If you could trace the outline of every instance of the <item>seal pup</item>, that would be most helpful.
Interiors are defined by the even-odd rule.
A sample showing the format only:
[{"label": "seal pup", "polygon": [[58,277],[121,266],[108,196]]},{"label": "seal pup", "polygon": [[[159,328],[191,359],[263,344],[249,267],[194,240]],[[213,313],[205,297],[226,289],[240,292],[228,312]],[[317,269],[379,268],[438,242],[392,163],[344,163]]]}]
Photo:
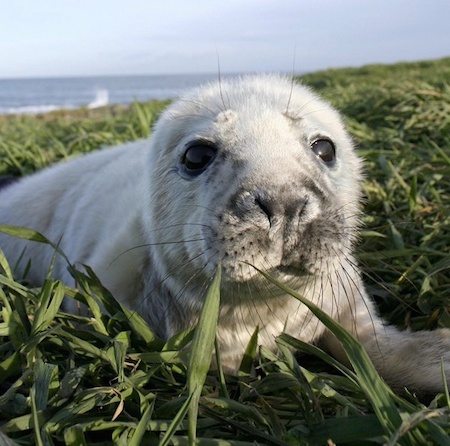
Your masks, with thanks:
[{"label": "seal pup", "polygon": [[[353,252],[361,208],[361,164],[338,112],[308,89],[280,76],[267,75],[239,78],[214,83],[195,89],[171,105],[160,117],[149,140],[144,140],[97,152],[49,168],[9,186],[0,193],[0,223],[29,227],[40,232],[60,246],[72,263],[79,262],[91,266],[107,288],[129,308],[137,310],[161,337],[166,338],[194,323],[202,306],[203,297],[218,264],[222,263],[221,307],[217,333],[223,362],[229,370],[236,370],[252,333],[259,326],[259,343],[275,350],[275,338],[284,331],[309,343],[321,342],[336,357],[343,359],[344,354],[338,342],[302,304],[266,281],[254,267],[265,271],[287,284],[321,308],[359,338],[381,375],[396,389],[407,387],[414,391],[435,392],[442,390],[441,359],[450,378],[450,330],[414,333],[383,324],[365,291]],[[46,275],[54,253],[51,247],[1,235],[0,245],[20,275],[31,260],[28,279],[39,284]],[[63,259],[57,255],[53,275],[68,284],[74,284]],[[77,311],[74,300],[65,303],[68,311]]]}]

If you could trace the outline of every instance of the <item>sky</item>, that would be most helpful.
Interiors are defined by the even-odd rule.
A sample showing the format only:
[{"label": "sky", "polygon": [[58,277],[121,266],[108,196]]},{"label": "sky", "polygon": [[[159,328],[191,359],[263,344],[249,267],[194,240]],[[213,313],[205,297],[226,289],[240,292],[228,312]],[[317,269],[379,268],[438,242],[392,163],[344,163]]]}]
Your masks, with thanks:
[{"label": "sky", "polygon": [[308,72],[331,67],[358,66],[370,63],[387,63],[428,59],[450,56],[450,0],[157,0],[2,0],[0,11],[0,78],[152,74],[217,73],[218,69],[224,73],[265,72]]}]

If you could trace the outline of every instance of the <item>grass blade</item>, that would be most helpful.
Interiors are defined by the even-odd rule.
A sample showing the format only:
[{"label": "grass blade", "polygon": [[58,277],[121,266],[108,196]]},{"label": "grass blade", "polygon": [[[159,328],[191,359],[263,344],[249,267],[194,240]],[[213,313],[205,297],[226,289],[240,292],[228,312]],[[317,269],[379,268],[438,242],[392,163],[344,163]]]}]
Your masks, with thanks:
[{"label": "grass blade", "polygon": [[152,401],[147,408],[138,424],[132,437],[128,442],[128,446],[139,446],[142,444],[142,440],[150,420],[153,411],[154,405],[154,401]]},{"label": "grass blade", "polygon": [[189,408],[189,429],[188,434],[191,444],[195,444],[196,432],[196,426],[199,400],[202,388],[206,378],[211,362],[216,331],[217,321],[219,313],[221,272],[221,266],[219,264],[213,281],[209,289],[200,315],[199,322],[194,335],[188,371],[188,392],[192,397],[192,401]]},{"label": "grass blade", "polygon": [[338,322],[329,317],[326,313],[314,304],[285,285],[277,281],[264,272],[260,271],[265,278],[279,287],[284,291],[297,299],[310,309],[310,310],[336,337],[341,343],[356,373],[358,381],[368,397],[381,425],[386,435],[391,436],[402,423],[401,416],[391,396],[392,392],[379,375],[366,352],[354,336],[345,331]]},{"label": "grass blade", "polygon": [[[166,446],[170,444],[171,440],[179,426],[185,417],[191,405],[193,397],[193,393],[192,392],[185,401],[182,406],[179,410],[169,426],[164,436],[161,440],[159,444],[161,446]],[[188,443],[191,444],[193,443]]]}]

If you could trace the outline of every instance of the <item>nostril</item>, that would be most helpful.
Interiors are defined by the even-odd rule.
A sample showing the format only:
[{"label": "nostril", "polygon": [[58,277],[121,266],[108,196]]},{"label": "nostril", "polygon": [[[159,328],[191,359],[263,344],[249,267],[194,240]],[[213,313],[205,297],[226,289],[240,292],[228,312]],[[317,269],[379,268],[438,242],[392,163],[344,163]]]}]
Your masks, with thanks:
[{"label": "nostril", "polygon": [[274,214],[273,210],[269,203],[265,201],[265,200],[258,196],[255,199],[255,204],[267,215],[270,225],[272,224],[272,221]]}]

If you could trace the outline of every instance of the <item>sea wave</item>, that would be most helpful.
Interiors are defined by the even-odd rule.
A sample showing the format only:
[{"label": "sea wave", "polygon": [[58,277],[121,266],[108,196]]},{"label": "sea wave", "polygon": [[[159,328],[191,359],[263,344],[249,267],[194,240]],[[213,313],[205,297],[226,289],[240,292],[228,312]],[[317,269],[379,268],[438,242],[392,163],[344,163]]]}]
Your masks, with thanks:
[{"label": "sea wave", "polygon": [[74,107],[61,106],[53,105],[25,105],[27,106],[13,107],[0,107],[0,114],[6,115],[11,114],[39,114],[46,113],[57,110],[66,109],[73,109]]},{"label": "sea wave", "polygon": [[[93,108],[101,107],[110,104],[129,104],[135,101],[164,100],[179,96],[187,89],[218,78],[216,74],[182,74],[178,75],[119,76],[73,77],[51,78],[0,79],[0,114],[41,114],[56,110],[80,108],[80,107]],[[227,73],[224,77],[232,76]]]},{"label": "sea wave", "polygon": [[0,107],[0,115],[22,114],[29,115],[42,114],[59,110],[71,110],[82,107],[86,107],[90,109],[94,109],[108,105],[109,101],[109,91],[105,89],[100,89],[96,91],[95,98],[87,104],[72,105],[68,104],[55,105],[55,104],[26,105],[15,107]]},{"label": "sea wave", "polygon": [[99,89],[101,90],[97,90],[95,100],[90,103],[86,106],[90,109],[92,109],[102,107],[108,105],[109,101],[109,91],[106,89]]}]

